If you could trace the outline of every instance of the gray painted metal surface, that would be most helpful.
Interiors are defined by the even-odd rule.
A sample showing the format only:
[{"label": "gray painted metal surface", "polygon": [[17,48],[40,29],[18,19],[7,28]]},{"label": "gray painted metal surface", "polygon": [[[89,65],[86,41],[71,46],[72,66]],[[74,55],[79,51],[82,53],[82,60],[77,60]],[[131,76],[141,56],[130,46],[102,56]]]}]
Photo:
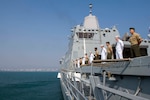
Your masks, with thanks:
[{"label": "gray painted metal surface", "polygon": [[[94,54],[94,48],[97,47],[100,53],[101,50],[100,45],[100,44],[104,44],[108,41],[114,46],[116,43],[114,38],[117,34],[118,35],[120,36],[119,32],[116,27],[117,26],[114,26],[110,28],[106,28],[102,29],[99,24],[96,16],[92,15],[92,11],[88,16],[86,16],[84,20],[83,25],[78,25],[71,29],[72,34],[71,35],[69,39],[70,41],[68,47],[69,48],[64,57],[62,57],[61,62],[61,69],[60,71],[61,75],[61,79],[60,79],[63,95],[65,100],[150,100],[150,45],[150,40],[145,40],[142,42],[140,47],[143,48],[143,57],[133,58],[131,60],[121,61],[107,61],[107,62],[103,64],[99,62],[99,63],[93,63],[90,65],[86,65],[78,67],[74,64],[74,61],[79,58],[83,57],[86,52],[89,56],[89,51],[93,52]],[[125,48],[130,48],[130,43],[127,41],[123,41],[125,45]]]}]

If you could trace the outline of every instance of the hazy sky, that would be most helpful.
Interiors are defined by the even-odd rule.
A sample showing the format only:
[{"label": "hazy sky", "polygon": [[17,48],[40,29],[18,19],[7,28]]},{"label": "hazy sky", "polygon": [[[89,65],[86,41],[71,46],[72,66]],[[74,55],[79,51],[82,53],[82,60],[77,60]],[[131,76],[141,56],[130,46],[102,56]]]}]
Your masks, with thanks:
[{"label": "hazy sky", "polygon": [[150,25],[150,0],[0,0],[0,67],[12,67],[16,68],[17,66],[26,68],[33,67],[48,67],[52,66],[55,67],[59,66],[59,59],[64,55],[67,50],[68,42],[67,35],[70,35],[70,29],[74,26],[83,22],[84,17],[89,14],[89,10],[88,6],[91,2],[93,5],[93,14],[97,16],[99,20],[100,26],[102,28],[111,27],[114,25],[116,25],[122,36],[126,31],[127,33],[130,26],[135,27],[137,32],[141,34],[141,36],[147,38],[148,28]]}]

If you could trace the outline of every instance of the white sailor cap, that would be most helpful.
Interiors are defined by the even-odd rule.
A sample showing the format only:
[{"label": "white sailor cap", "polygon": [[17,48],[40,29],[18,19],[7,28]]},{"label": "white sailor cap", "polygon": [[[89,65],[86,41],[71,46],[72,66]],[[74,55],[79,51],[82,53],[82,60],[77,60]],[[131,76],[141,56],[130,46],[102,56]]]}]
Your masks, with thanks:
[{"label": "white sailor cap", "polygon": [[101,45],[101,47],[105,45],[101,44],[100,47]]},{"label": "white sailor cap", "polygon": [[116,36],[114,37],[116,38],[120,38],[120,36],[118,35]]}]

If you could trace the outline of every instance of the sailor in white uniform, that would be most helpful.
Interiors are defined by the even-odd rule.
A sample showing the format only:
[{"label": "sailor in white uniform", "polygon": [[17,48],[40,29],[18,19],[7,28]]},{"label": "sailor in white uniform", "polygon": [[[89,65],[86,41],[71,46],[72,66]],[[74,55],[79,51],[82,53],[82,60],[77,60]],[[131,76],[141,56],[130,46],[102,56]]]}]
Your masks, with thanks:
[{"label": "sailor in white uniform", "polygon": [[80,57],[77,62],[77,67],[80,68]]},{"label": "sailor in white uniform", "polygon": [[106,60],[107,56],[107,51],[103,44],[101,46],[101,60]]},{"label": "sailor in white uniform", "polygon": [[119,36],[115,36],[116,42],[116,59],[123,59],[123,52],[124,44],[122,40],[121,40]]},{"label": "sailor in white uniform", "polygon": [[85,65],[85,57],[83,57],[82,60],[82,65]]},{"label": "sailor in white uniform", "polygon": [[89,60],[90,64],[91,64],[94,58],[94,54],[90,51],[90,55]]}]

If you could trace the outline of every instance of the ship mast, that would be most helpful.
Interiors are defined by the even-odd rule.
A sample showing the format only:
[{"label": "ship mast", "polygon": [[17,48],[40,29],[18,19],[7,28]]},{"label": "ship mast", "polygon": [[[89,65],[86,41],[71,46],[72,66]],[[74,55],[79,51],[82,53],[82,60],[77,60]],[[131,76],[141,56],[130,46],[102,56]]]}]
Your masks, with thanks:
[{"label": "ship mast", "polygon": [[150,26],[149,28],[149,35],[150,33]]},{"label": "ship mast", "polygon": [[89,4],[90,11],[89,12],[91,16],[92,14],[92,6],[93,8],[92,4]]},{"label": "ship mast", "polygon": [[[83,44],[84,52],[84,56],[86,53],[86,42],[84,37],[83,40]],[[92,4],[89,4],[90,11],[89,12],[91,16],[92,14],[92,6],[93,8]],[[84,27],[83,29],[83,35],[84,33]]]},{"label": "ship mast", "polygon": [[[83,38],[83,44],[84,52],[84,56],[86,53],[86,49],[85,38]],[[83,32],[83,34],[84,34],[84,33]]]}]

